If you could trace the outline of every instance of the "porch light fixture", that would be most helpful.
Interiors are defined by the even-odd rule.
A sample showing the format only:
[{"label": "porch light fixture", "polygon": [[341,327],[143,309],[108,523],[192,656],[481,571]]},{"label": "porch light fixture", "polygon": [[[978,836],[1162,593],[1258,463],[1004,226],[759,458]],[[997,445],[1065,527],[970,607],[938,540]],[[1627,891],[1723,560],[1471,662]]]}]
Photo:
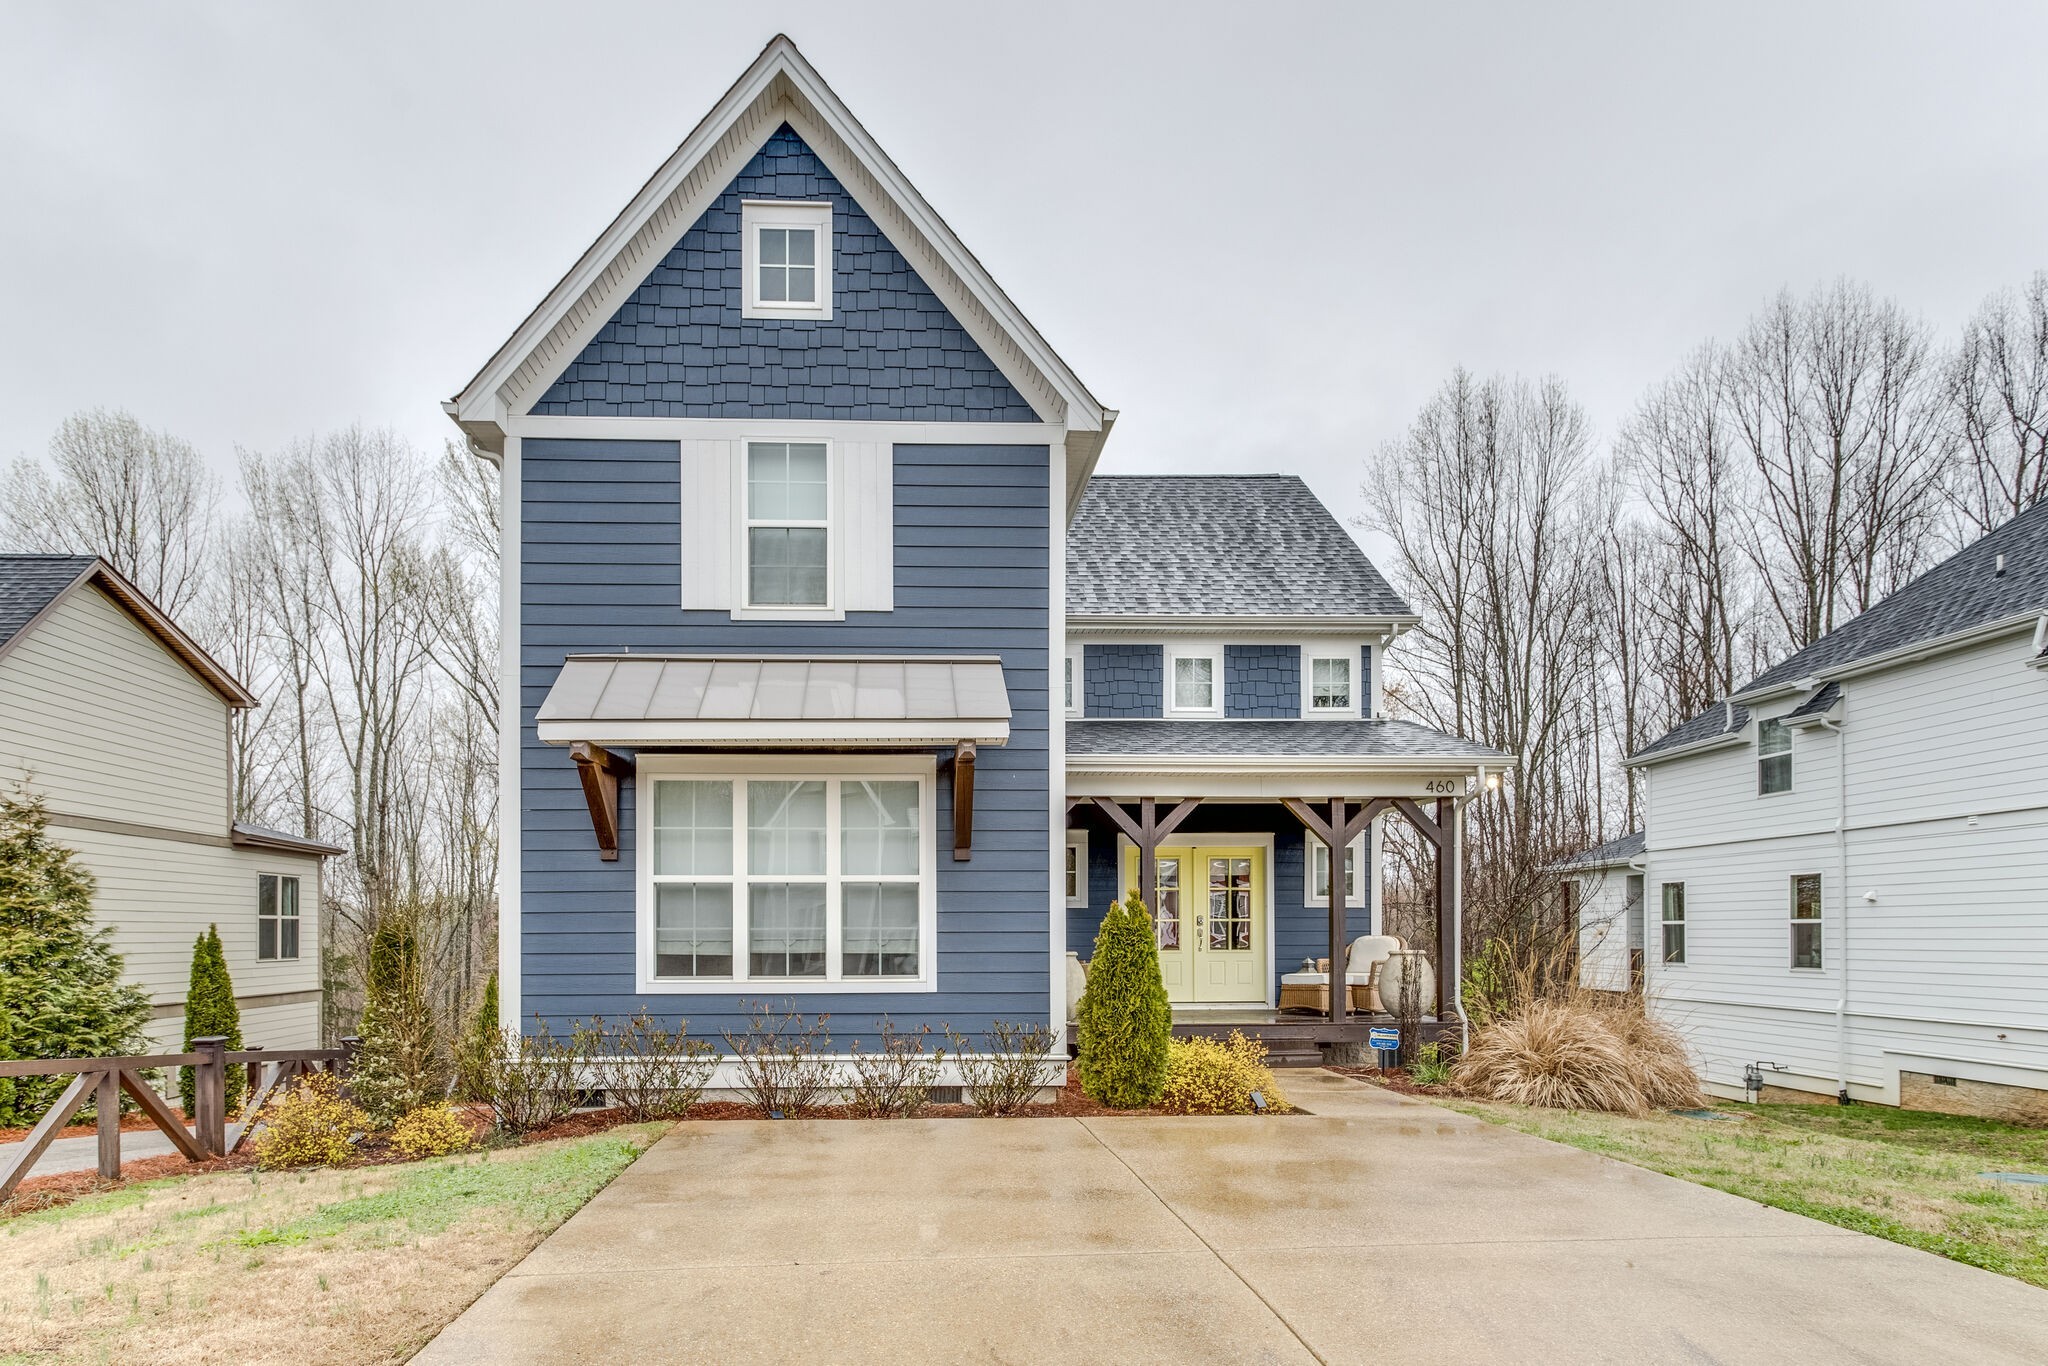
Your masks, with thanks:
[{"label": "porch light fixture", "polygon": [[1489,791],[1498,791],[1500,787],[1500,775],[1496,773],[1487,774],[1486,782],[1486,786]]}]

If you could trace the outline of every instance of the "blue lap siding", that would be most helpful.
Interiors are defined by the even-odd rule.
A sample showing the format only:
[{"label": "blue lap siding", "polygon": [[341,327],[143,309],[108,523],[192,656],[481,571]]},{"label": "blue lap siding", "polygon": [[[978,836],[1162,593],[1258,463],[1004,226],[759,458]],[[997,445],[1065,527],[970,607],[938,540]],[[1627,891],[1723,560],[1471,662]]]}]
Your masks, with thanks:
[{"label": "blue lap siding", "polygon": [[[1303,827],[1278,804],[1209,801],[1197,808],[1175,834],[1177,838],[1215,834],[1273,835],[1273,990],[1281,974],[1299,969],[1303,957],[1321,957],[1329,954],[1327,906],[1304,906]],[[1094,939],[1104,912],[1123,893],[1120,843],[1106,816],[1091,808],[1076,808],[1069,825],[1088,832],[1088,905],[1067,910],[1067,948],[1086,960],[1092,955]],[[1348,937],[1372,933],[1372,908],[1368,905],[1347,909]]]},{"label": "blue lap siding", "polygon": [[805,990],[795,996],[800,1010],[831,1012],[835,1052],[857,1038],[870,1041],[876,1015],[978,1031],[997,1019],[1044,1022],[1048,1013],[1051,894],[1049,702],[1049,451],[1045,446],[901,445],[894,448],[895,611],[850,614],[844,622],[733,622],[726,613],[681,610],[679,449],[675,442],[528,439],[522,448],[521,775],[521,1011],[528,1028],[537,1014],[557,1029],[593,1013],[616,1019],[642,1009],[706,1037],[742,1024],[741,1000],[789,998],[788,986],[716,995],[640,995],[635,991],[635,791],[622,785],[620,859],[602,863],[567,749],[538,741],[533,720],[567,653],[598,651],[756,650],[802,652],[999,654],[1013,710],[1010,743],[979,752],[972,860],[952,859],[950,783],[938,783],[938,992],[882,995]]}]

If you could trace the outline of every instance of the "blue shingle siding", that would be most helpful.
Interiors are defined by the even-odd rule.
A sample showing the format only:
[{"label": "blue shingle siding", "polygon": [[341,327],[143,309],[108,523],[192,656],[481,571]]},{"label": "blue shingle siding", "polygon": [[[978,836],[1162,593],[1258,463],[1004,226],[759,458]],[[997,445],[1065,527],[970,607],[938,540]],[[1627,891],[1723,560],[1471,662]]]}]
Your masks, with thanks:
[{"label": "blue shingle siding", "polygon": [[980,1031],[993,1020],[1045,1021],[1049,998],[1047,951],[1052,887],[1049,776],[1049,451],[1044,446],[895,446],[895,611],[851,614],[843,623],[733,622],[726,613],[680,610],[679,448],[674,442],[528,439],[522,453],[521,771],[522,1017],[544,1017],[558,1030],[580,1016],[625,1016],[643,1007],[661,1021],[687,1017],[692,1033],[716,1040],[720,1028],[743,1026],[741,999],[785,999],[788,988],[715,995],[637,995],[634,984],[634,784],[621,786],[621,853],[617,863],[600,862],[573,763],[564,748],[538,742],[533,717],[568,653],[616,649],[999,653],[1013,709],[1009,744],[982,748],[978,761],[973,858],[961,863],[950,858],[950,783],[938,786],[938,992],[909,994],[801,993],[799,1009],[831,1011],[836,1052],[856,1038],[871,1040],[875,1016]]},{"label": "blue shingle siding", "polygon": [[[776,132],[533,407],[537,414],[939,421],[1038,421],[1037,415],[813,152],[786,125]],[[832,318],[828,320],[742,319],[742,199],[829,201],[834,205]]]},{"label": "blue shingle siding", "polygon": [[1163,709],[1163,646],[1154,644],[1085,644],[1083,654],[1084,717],[1124,718],[1160,717]]},{"label": "blue shingle siding", "polygon": [[[1204,802],[1175,833],[1199,841],[1203,833],[1273,835],[1273,986],[1276,993],[1279,975],[1298,970],[1303,958],[1328,955],[1328,909],[1304,906],[1303,830],[1298,821],[1278,805]],[[1089,832],[1088,906],[1067,911],[1067,947],[1085,961],[1092,955],[1095,936],[1106,909],[1122,894],[1122,847],[1106,816],[1091,809],[1077,808],[1069,824]],[[1349,938],[1373,932],[1370,904],[1346,911]]]},{"label": "blue shingle siding", "polygon": [[1259,644],[1224,646],[1225,713],[1228,718],[1299,718],[1301,691],[1301,654],[1299,646]]},{"label": "blue shingle siding", "polygon": [[1370,719],[1373,715],[1372,696],[1373,664],[1373,646],[1362,646],[1360,681],[1359,702],[1361,716]]}]

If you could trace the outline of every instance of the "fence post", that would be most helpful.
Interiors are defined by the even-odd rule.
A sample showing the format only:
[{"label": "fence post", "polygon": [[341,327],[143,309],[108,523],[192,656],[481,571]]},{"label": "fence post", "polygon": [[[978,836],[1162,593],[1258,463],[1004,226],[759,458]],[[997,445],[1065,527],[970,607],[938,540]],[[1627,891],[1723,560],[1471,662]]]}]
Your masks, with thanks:
[{"label": "fence post", "polygon": [[201,1150],[210,1158],[224,1155],[226,1125],[225,1110],[226,1040],[223,1035],[192,1039],[191,1050],[204,1056],[204,1061],[195,1067],[194,1138]]},{"label": "fence post", "polygon": [[120,1074],[117,1066],[110,1066],[98,1073],[95,1096],[97,1138],[98,1174],[104,1180],[116,1180],[120,1174],[120,1127],[121,1105]]},{"label": "fence post", "polygon": [[334,1069],[343,1077],[351,1075],[355,1069],[357,1056],[360,1050],[362,1042],[360,1036],[350,1035],[341,1038],[340,1042],[342,1055]]},{"label": "fence post", "polygon": [[[246,1076],[244,1095],[244,1104],[255,1097],[261,1089],[263,1063],[259,1060],[252,1060],[245,1064]],[[260,1051],[263,1046],[259,1043],[246,1043],[243,1050],[253,1052]]]}]

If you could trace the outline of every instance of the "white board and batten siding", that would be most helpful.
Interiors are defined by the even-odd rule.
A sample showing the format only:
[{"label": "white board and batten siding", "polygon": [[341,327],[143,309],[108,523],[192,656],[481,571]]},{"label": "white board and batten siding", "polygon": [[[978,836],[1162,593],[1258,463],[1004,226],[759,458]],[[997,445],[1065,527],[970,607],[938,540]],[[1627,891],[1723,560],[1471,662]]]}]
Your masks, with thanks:
[{"label": "white board and batten siding", "polygon": [[[2048,758],[2048,671],[2027,667],[2028,637],[2018,633],[1843,682],[1842,734],[1815,727],[1792,732],[1793,791],[1759,797],[1753,727],[1748,742],[1647,766],[1646,920],[1648,988],[1655,1010],[1685,1030],[1709,1083],[1722,1092],[1739,1088],[1746,1063],[1773,1062],[1770,1084],[1832,1096],[1840,1082],[1836,1006],[1846,1000],[1847,1081],[1854,1098],[1897,1104],[1902,1071],[2048,1090]],[[1823,967],[1791,968],[1791,878],[1816,872],[1823,878]],[[1685,883],[1686,963],[1661,962],[1661,885]],[[1782,715],[1796,700],[1759,705],[1759,717]]]},{"label": "white board and batten siding", "polygon": [[[888,441],[837,440],[828,443],[831,518],[828,551],[834,560],[834,613],[894,610],[894,489],[892,447]],[[687,610],[744,611],[739,524],[733,510],[744,505],[745,439],[688,439],[680,441],[683,609]],[[773,436],[766,426],[758,439],[812,440]]]},{"label": "white board and batten siding", "polygon": [[[229,710],[225,701],[96,586],[70,592],[0,659],[0,785],[40,795],[51,817],[51,838],[76,852],[95,878],[95,912],[135,980],[161,1011],[183,1011],[194,941],[210,924],[218,925],[238,997],[251,1002],[243,1018],[244,1039],[275,1047],[314,1047],[319,1043],[319,860],[313,856],[233,847],[229,838],[232,816]],[[300,878],[301,957],[293,962],[257,960],[258,877],[265,872]],[[159,1045],[179,1042],[182,1014],[169,1013],[151,1023],[151,1036]]]}]

